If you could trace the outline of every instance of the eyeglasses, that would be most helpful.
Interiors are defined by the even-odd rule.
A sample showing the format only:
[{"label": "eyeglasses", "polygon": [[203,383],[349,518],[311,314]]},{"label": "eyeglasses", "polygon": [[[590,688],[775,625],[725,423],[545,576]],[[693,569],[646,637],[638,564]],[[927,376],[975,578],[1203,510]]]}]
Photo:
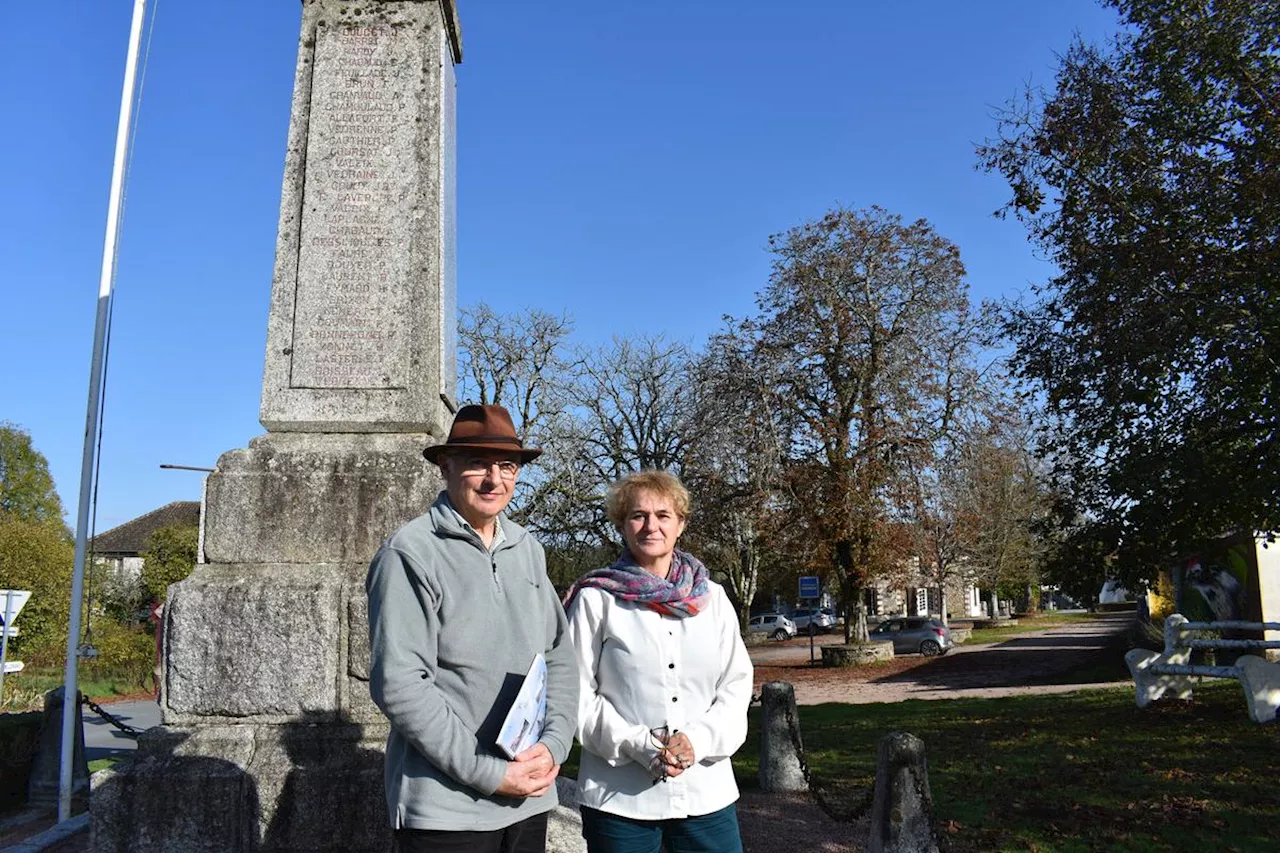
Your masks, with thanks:
[{"label": "eyeglasses", "polygon": [[492,468],[496,466],[500,477],[505,480],[514,480],[520,468],[519,464],[510,460],[491,460],[480,458],[459,459],[461,475],[469,477],[481,477],[487,475]]},{"label": "eyeglasses", "polygon": [[653,778],[652,784],[665,783],[668,779],[666,758],[670,739],[676,732],[670,731],[669,727],[665,725],[650,729],[649,735],[652,744],[659,752],[650,767],[650,771]]}]

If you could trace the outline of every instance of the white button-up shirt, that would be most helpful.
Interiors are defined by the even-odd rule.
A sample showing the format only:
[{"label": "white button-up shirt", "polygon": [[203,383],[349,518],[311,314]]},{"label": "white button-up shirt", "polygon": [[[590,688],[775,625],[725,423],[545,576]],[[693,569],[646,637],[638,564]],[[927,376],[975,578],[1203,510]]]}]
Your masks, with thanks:
[{"label": "white button-up shirt", "polygon": [[[576,654],[580,678],[578,737],[583,746],[578,779],[581,805],[640,820],[661,820],[709,814],[737,801],[738,793],[729,758],[745,740],[754,672],[739,632],[737,617],[722,588],[711,581],[705,610],[686,619],[664,616],[646,606],[623,601],[600,589],[583,588],[569,611],[569,636]],[[672,736],[684,732],[693,747],[696,763],[678,776],[656,783],[649,769],[658,752],[649,730],[666,725]]]}]

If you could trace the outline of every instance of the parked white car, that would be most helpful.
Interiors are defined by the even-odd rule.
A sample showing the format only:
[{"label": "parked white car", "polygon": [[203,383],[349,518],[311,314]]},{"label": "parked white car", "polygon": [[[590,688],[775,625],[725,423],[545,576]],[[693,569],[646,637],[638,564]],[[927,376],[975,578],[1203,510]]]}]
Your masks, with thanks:
[{"label": "parked white car", "polygon": [[763,633],[777,640],[784,640],[793,637],[798,633],[795,623],[783,615],[771,613],[754,616],[749,620],[748,633]]}]

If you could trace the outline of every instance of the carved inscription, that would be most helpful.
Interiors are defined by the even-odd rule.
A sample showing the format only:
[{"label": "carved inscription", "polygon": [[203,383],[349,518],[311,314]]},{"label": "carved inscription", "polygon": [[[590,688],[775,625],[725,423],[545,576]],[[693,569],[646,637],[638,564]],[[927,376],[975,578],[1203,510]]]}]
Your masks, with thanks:
[{"label": "carved inscription", "polygon": [[307,154],[290,383],[293,388],[378,389],[405,387],[409,378],[407,229],[412,219],[413,173],[405,167],[405,152],[413,152],[417,104],[413,93],[414,69],[421,66],[421,47],[407,31],[388,26],[363,28],[325,27],[317,34]]}]

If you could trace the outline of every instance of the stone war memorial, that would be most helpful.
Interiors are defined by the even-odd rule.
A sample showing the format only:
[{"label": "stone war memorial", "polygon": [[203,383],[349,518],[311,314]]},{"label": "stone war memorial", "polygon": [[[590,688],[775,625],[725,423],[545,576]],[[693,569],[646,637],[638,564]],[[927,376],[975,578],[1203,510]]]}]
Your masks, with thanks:
[{"label": "stone war memorial", "polygon": [[421,448],[442,438],[451,414],[455,368],[455,64],[461,60],[459,26],[453,0],[304,0],[279,220],[261,404],[264,434],[222,456],[207,483],[203,564],[169,592],[166,610],[161,726],[143,736],[135,761],[97,775],[91,801],[92,848],[103,853],[166,851],[386,851],[391,847],[381,772],[387,723],[369,697],[364,573],[383,536],[426,509],[442,485],[436,471],[423,463]]}]

